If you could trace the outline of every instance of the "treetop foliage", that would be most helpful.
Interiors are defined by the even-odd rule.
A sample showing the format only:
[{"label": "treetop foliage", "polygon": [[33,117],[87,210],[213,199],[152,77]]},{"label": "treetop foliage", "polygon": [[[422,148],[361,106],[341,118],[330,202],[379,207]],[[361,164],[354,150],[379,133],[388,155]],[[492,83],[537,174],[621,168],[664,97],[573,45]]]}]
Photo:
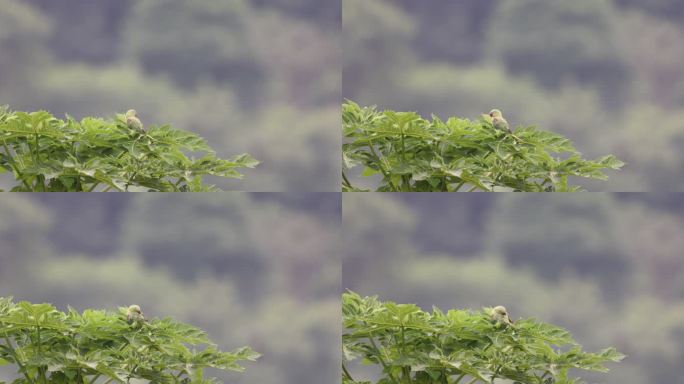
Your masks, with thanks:
[{"label": "treetop foliage", "polygon": [[[67,115],[65,120],[58,119],[45,111],[27,112],[11,111],[5,106],[0,108],[0,172],[12,172],[18,183],[11,191],[213,191],[218,188],[203,184],[202,177],[208,175],[229,178],[243,178],[237,169],[255,167],[259,162],[247,154],[238,155],[226,160],[218,158],[205,140],[193,133],[173,128],[168,125],[146,127],[146,132],[137,132],[128,127],[124,115],[118,115],[112,120],[90,117],[78,121]],[[200,154],[197,159],[191,154]]]},{"label": "treetop foliage", "polygon": [[[487,114],[477,121],[455,117],[443,121],[434,115],[431,122],[413,112],[377,111],[375,107],[361,107],[348,99],[343,105],[343,134],[347,141],[343,145],[343,162],[346,169],[363,166],[362,176],[380,175],[383,179],[376,191],[448,191],[453,192],[465,189],[469,191],[503,191],[556,192],[579,191],[581,187],[570,184],[569,177],[573,176],[604,180],[608,177],[602,172],[606,169],[619,169],[625,164],[610,154],[594,160],[584,159],[567,138],[557,134],[540,130],[532,126],[518,127],[511,133],[495,128]],[[354,187],[343,170],[343,191],[363,191],[359,188]]]},{"label": "treetop foliage", "polygon": [[131,322],[126,322],[126,308],[119,308],[118,313],[88,309],[81,313],[71,308],[65,313],[58,311],[50,304],[34,304],[24,301],[16,303],[10,298],[0,298],[0,364],[15,364],[21,377],[13,381],[14,384],[53,383],[94,383],[99,379],[107,379],[107,382],[126,383],[133,379],[143,379],[155,383],[212,383],[218,381],[213,378],[205,378],[203,374],[204,367],[243,372],[244,368],[237,362],[244,361],[255,361],[260,355],[247,347],[242,347],[230,352],[222,352],[209,340],[203,331],[190,325],[176,322],[170,318]]},{"label": "treetop foliage", "polygon": [[567,330],[531,318],[516,320],[512,326],[491,321],[489,307],[477,312],[453,309],[445,313],[434,306],[432,312],[423,311],[416,305],[381,301],[376,297],[362,297],[350,291],[342,295],[344,333],[343,338],[343,384],[362,384],[354,380],[347,366],[348,362],[361,358],[363,363],[382,366],[382,378],[375,384],[392,384],[407,383],[424,384],[491,383],[498,379],[507,379],[514,383],[537,384],[582,383],[580,379],[570,377],[570,369],[606,372],[605,362],[619,362],[625,357],[613,348],[607,348],[597,353],[584,352]]}]

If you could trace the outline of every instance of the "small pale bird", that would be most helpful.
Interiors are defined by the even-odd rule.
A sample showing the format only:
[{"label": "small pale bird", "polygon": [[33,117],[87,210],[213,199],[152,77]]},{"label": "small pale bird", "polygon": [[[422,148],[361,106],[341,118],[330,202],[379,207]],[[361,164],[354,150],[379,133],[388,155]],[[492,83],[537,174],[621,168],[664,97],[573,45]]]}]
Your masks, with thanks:
[{"label": "small pale bird", "polygon": [[143,126],[142,122],[140,120],[137,116],[137,112],[133,109],[131,109],[127,111],[125,115],[126,119],[126,123],[128,127],[132,129],[140,132],[143,133],[145,132]]},{"label": "small pale bird", "polygon": [[127,312],[127,321],[129,324],[133,324],[135,322],[145,321],[145,318],[143,314],[139,305],[132,305],[128,307]]},{"label": "small pale bird", "polygon": [[503,306],[497,306],[492,309],[490,316],[492,323],[500,324],[513,325],[513,321],[511,320],[505,307]]},{"label": "small pale bird", "polygon": [[502,113],[500,110],[496,109],[492,109],[489,113],[489,115],[492,119],[492,123],[495,128],[498,129],[507,131],[510,133],[512,133],[511,129],[510,129],[507,121],[503,118]]}]

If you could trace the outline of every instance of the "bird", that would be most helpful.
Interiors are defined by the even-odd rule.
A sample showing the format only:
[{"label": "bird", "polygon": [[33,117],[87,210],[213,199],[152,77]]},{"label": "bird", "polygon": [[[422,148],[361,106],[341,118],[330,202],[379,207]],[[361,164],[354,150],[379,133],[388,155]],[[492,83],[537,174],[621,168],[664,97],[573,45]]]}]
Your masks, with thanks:
[{"label": "bird", "polygon": [[137,111],[133,109],[129,109],[125,114],[127,126],[132,129],[138,131],[142,133],[145,133],[142,122],[140,120],[137,116]]},{"label": "bird", "polygon": [[126,317],[128,324],[132,324],[135,322],[144,322],[146,321],[144,316],[139,305],[132,305],[127,308]]},{"label": "bird", "polygon": [[503,324],[512,326],[513,322],[510,318],[506,309],[504,306],[497,306],[492,309],[490,316],[491,322],[498,325]]},{"label": "bird", "polygon": [[508,131],[509,133],[513,133],[512,132],[507,121],[503,118],[502,113],[499,109],[492,109],[489,113],[489,115],[492,119],[492,125],[497,129]]}]

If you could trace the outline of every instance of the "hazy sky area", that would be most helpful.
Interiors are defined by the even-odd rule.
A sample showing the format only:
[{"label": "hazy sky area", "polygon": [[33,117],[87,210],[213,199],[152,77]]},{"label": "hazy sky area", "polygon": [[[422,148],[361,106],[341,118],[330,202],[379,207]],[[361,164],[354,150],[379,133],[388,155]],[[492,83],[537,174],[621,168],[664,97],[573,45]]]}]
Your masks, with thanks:
[{"label": "hazy sky area", "polygon": [[[684,262],[681,253],[684,246],[684,202],[679,194],[567,194],[553,195],[531,194],[358,194],[343,194],[343,266],[342,289],[350,289],[362,295],[379,295],[382,300],[417,304],[428,311],[435,305],[445,310],[453,308],[478,310],[487,306],[505,305],[514,319],[531,317],[567,328],[587,350],[594,351],[613,346],[628,356],[622,363],[609,365],[610,374],[587,374],[588,382],[614,383],[677,382],[684,349]],[[355,371],[374,378],[371,371],[355,366]]]},{"label": "hazy sky area", "polygon": [[[231,383],[296,384],[332,383],[339,379],[340,321],[339,287],[340,263],[338,255],[340,216],[340,195],[330,193],[264,194],[206,194],[201,200],[193,194],[53,194],[15,195],[0,199],[0,296],[14,296],[16,301],[49,302],[66,311],[68,305],[80,311],[89,308],[116,311],[118,307],[139,304],[147,317],[170,317],[200,327],[225,351],[247,345],[263,355],[257,362],[245,364],[246,372],[224,374],[218,377]],[[15,365],[0,368],[0,381],[13,376]]]}]

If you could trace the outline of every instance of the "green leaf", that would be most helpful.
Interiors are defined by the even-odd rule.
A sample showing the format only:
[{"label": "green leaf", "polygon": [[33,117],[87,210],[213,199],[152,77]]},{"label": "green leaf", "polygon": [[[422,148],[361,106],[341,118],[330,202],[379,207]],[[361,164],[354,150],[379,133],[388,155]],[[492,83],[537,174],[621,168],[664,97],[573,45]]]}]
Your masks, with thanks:
[{"label": "green leaf", "polygon": [[369,167],[366,167],[362,172],[361,176],[365,177],[374,176],[372,175],[380,174],[380,172],[376,170]]}]

